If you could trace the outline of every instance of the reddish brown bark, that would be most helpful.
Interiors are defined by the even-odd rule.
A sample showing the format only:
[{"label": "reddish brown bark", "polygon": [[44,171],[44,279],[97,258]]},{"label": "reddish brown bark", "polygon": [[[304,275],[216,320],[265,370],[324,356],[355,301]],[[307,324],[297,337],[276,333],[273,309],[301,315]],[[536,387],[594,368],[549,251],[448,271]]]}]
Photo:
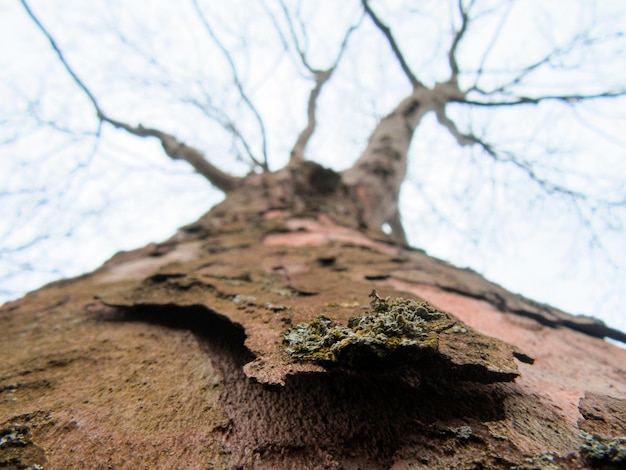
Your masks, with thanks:
[{"label": "reddish brown bark", "polygon": [[[328,170],[308,164],[279,174],[250,177],[243,190],[235,192],[194,225],[184,228],[168,242],[117,255],[94,273],[50,285],[2,307],[0,361],[0,461],[11,469],[37,465],[47,468],[507,468],[587,468],[591,463],[608,464],[591,457],[579,432],[596,433],[607,442],[625,433],[626,351],[575,329],[607,333],[598,322],[577,318],[510,293],[473,272],[456,268],[418,251],[399,249],[383,233],[359,230],[357,196]],[[440,334],[438,352],[415,363],[359,370],[295,361],[285,353],[282,334],[292,325],[323,314],[340,323],[360,313],[372,287],[384,296],[424,299],[453,316],[458,324]]]}]

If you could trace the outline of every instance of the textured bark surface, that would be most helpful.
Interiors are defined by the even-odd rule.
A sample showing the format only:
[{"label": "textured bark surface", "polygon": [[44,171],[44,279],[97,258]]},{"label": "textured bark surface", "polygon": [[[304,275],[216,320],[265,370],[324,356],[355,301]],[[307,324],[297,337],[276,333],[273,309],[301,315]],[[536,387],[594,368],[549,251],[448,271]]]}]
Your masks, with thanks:
[{"label": "textured bark surface", "polygon": [[[10,468],[213,468],[583,468],[609,465],[609,454],[584,452],[589,439],[599,444],[626,435],[626,351],[588,334],[604,330],[598,322],[571,316],[512,294],[469,270],[458,269],[418,251],[399,249],[384,234],[358,231],[358,208],[347,189],[322,168],[312,165],[305,171],[251,177],[247,190],[231,194],[224,203],[165,243],[119,254],[92,274],[50,285],[2,307],[0,314],[0,464]],[[285,352],[282,335],[289,327],[323,314],[344,325],[350,316],[360,315],[373,287],[383,296],[423,299],[451,315],[458,323],[440,334],[438,352],[415,363],[356,370],[295,361]]]}]

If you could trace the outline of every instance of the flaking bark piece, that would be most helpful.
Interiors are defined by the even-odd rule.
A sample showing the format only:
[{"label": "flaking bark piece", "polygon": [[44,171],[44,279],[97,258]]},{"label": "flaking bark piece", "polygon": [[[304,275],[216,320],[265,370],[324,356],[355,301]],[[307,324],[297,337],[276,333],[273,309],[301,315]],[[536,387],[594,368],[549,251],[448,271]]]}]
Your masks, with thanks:
[{"label": "flaking bark piece", "polygon": [[351,317],[345,327],[323,315],[319,315],[309,322],[297,324],[283,333],[285,353],[295,362],[313,362],[330,369],[334,368],[362,370],[403,368],[403,374],[407,365],[414,365],[417,370],[437,378],[467,380],[481,382],[511,381],[519,375],[513,359],[513,349],[501,342],[478,334],[453,320],[449,314],[438,310],[426,302],[412,300],[383,298],[372,290],[369,309],[364,315]]}]

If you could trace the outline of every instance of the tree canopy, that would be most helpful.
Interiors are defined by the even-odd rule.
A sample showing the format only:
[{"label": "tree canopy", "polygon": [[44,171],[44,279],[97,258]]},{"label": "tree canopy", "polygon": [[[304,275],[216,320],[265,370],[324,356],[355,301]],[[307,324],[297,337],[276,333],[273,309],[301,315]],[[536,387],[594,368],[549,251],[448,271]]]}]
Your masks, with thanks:
[{"label": "tree canopy", "polygon": [[[234,2],[156,2],[152,7],[109,1],[65,3],[61,9],[45,2],[25,2],[3,7],[4,32],[15,46],[2,59],[7,74],[0,92],[7,103],[2,116],[2,271],[4,296],[14,295],[23,286],[96,266],[113,251],[140,243],[133,232],[156,239],[198,216],[230,189],[247,173],[277,170],[292,161],[309,158],[351,177],[353,168],[372,168],[370,157],[382,147],[375,134],[386,124],[405,133],[385,147],[385,155],[400,155],[392,183],[374,196],[385,206],[392,205],[403,180],[399,205],[408,242],[455,263],[470,265],[512,288],[577,312],[617,311],[623,302],[626,202],[623,128],[624,8],[618,4],[579,2],[500,1],[400,2]],[[399,222],[386,213],[372,218],[399,233]]]}]

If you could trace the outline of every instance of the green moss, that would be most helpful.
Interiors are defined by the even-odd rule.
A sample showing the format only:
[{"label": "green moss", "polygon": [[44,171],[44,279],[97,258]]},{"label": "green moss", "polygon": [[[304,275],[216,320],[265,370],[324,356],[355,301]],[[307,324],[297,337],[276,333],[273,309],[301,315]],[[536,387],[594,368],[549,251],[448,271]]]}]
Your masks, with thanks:
[{"label": "green moss", "polygon": [[449,316],[426,303],[398,298],[394,299],[380,297],[376,292],[372,291],[368,312],[361,316],[350,318],[346,327],[339,325],[321,314],[309,323],[297,324],[283,334],[286,352],[296,360],[320,362],[329,365],[333,364],[356,368],[375,367],[385,363],[402,363],[413,362],[426,355],[435,353],[438,348],[439,333],[455,324]]},{"label": "green moss", "polygon": [[602,466],[618,468],[623,468],[626,464],[626,437],[618,437],[610,441],[606,440],[595,434],[591,434],[581,431],[580,435],[585,440],[580,449],[581,454],[592,466]]}]

